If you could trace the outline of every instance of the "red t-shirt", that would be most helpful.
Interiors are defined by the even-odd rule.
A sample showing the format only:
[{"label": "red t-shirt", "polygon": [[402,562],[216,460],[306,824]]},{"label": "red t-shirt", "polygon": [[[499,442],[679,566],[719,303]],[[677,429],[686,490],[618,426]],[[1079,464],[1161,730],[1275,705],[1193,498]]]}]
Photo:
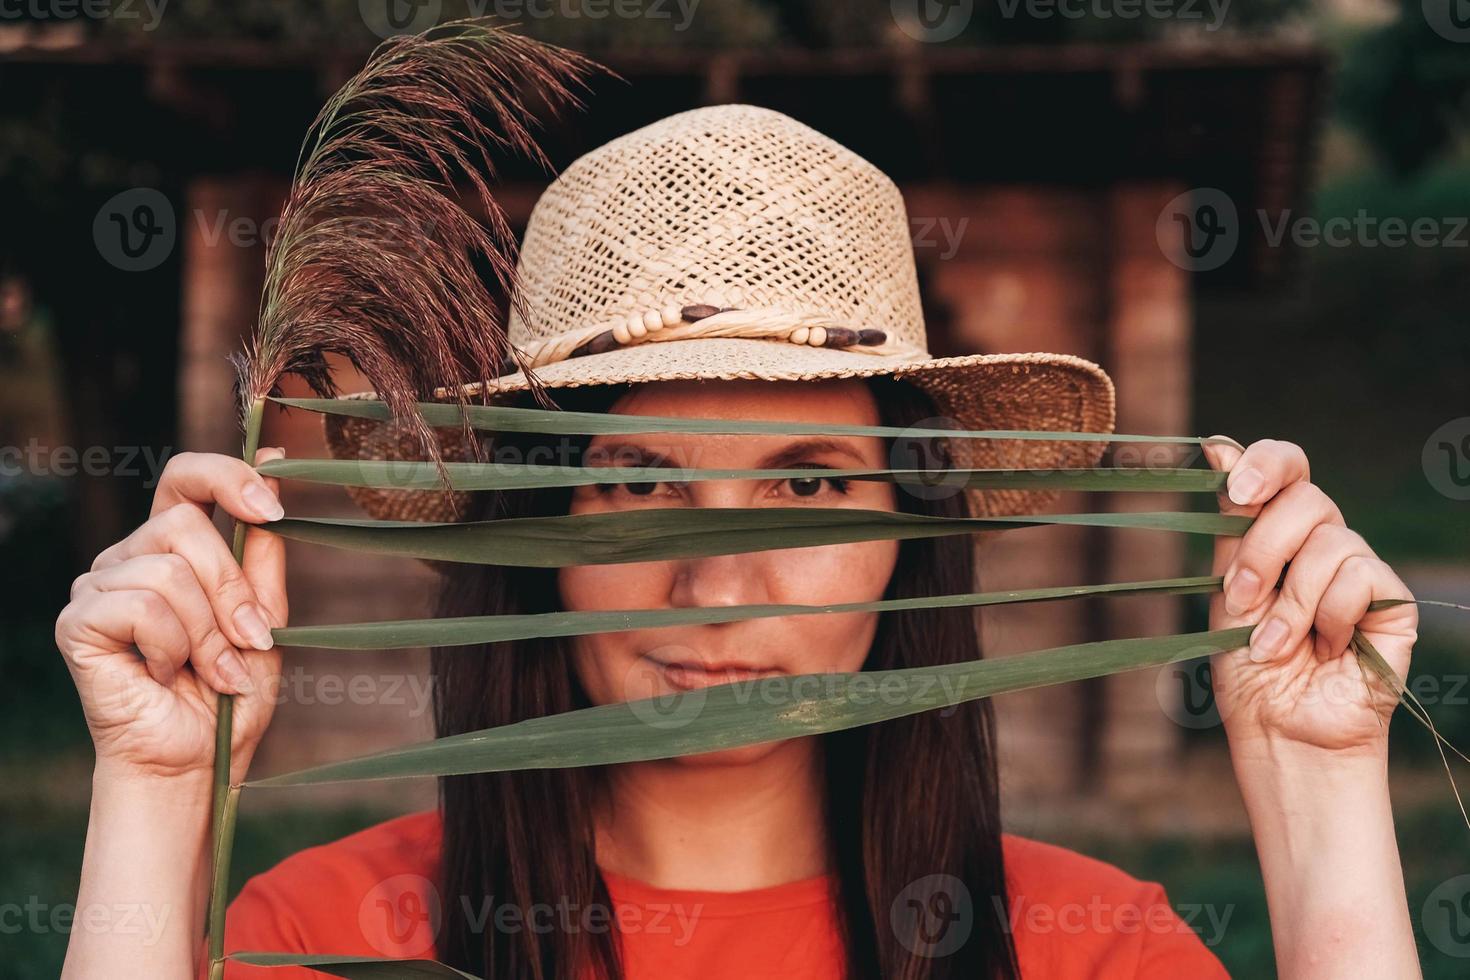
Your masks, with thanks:
[{"label": "red t-shirt", "polygon": [[[519,915],[511,905],[443,908],[435,880],[441,831],[438,813],[429,811],[391,820],[329,844],[307,849],[248,881],[228,910],[225,951],[311,952],[406,958],[434,958],[434,926],[440,915],[469,914],[486,928],[609,928],[613,918],[621,930],[624,973],[631,980],[747,980],[772,977],[840,978],[843,958],[826,876],[739,893],[664,889],[604,871],[613,910],[584,910],[543,906]],[[1140,882],[1108,864],[1050,845],[1005,834],[1003,844],[1010,893],[1007,914],[1023,976],[1050,980],[1124,978],[1209,980],[1228,976],[1220,962],[1169,904],[1159,884]],[[295,967],[261,968],[229,962],[226,980],[312,980],[324,974]],[[920,890],[912,907],[953,916],[952,908]],[[939,953],[947,939],[937,917],[926,925]],[[970,914],[989,913],[977,896]]]}]

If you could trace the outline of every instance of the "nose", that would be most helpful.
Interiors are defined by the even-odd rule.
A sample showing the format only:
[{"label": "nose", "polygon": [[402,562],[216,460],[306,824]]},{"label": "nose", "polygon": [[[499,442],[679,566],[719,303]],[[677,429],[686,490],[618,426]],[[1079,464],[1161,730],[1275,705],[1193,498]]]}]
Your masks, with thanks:
[{"label": "nose", "polygon": [[679,560],[670,596],[671,606],[681,608],[720,607],[770,602],[762,553],[748,553]]},{"label": "nose", "polygon": [[[688,608],[728,606],[769,602],[769,591],[766,580],[767,552],[744,553],[678,560],[670,600],[671,606]],[[740,480],[713,480],[690,483],[691,502],[702,508],[746,507],[752,504],[750,497],[755,482]]]}]

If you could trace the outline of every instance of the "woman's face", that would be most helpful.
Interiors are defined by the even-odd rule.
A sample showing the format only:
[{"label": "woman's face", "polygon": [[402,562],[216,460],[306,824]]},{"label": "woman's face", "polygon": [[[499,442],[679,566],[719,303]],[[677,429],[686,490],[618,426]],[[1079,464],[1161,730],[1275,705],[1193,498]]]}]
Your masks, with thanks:
[{"label": "woman's face", "polygon": [[[740,622],[608,633],[576,638],[575,664],[580,682],[593,703],[603,704],[781,675],[856,671],[862,667],[874,636],[878,614],[846,613],[754,619]],[[565,610],[696,608],[772,603],[817,605],[881,599],[895,566],[898,542],[875,541],[642,563],[568,567],[559,572],[559,591]],[[688,467],[707,469],[882,468],[887,466],[883,442],[875,437],[648,434],[596,436],[588,446],[587,465]],[[858,379],[823,382],[661,382],[634,387],[609,410],[624,414],[877,425],[877,407],[868,386]],[[666,507],[829,507],[896,510],[893,485],[874,481],[837,482],[815,477],[807,480],[719,480],[687,483],[615,484],[576,488],[570,513],[584,514]]]}]

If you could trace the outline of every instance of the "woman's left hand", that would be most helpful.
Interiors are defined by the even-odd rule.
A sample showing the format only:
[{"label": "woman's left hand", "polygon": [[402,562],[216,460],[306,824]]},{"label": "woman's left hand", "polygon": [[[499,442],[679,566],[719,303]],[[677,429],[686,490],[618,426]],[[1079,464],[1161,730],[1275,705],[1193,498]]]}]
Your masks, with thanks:
[{"label": "woman's left hand", "polygon": [[1220,494],[1221,512],[1257,518],[1243,537],[1217,537],[1213,572],[1224,576],[1224,593],[1213,596],[1210,618],[1211,629],[1256,624],[1249,647],[1214,656],[1211,667],[1216,703],[1234,750],[1257,744],[1274,758],[1286,748],[1376,755],[1386,752],[1387,720],[1398,700],[1347,648],[1354,628],[1360,628],[1401,679],[1406,677],[1418,621],[1417,606],[1405,603],[1369,613],[1371,601],[1412,596],[1407,587],[1359,535],[1346,527],[1340,509],[1311,481],[1307,457],[1299,445],[1263,439],[1243,450],[1218,442],[1204,447],[1213,468],[1228,471],[1227,492]]}]

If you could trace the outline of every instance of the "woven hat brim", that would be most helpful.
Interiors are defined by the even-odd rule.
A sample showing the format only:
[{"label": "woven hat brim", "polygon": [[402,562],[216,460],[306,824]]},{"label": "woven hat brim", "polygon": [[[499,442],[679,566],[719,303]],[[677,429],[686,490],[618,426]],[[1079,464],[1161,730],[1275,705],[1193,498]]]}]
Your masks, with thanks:
[{"label": "woven hat brim", "polygon": [[[961,429],[1046,430],[1108,433],[1114,430],[1115,394],[1111,379],[1098,365],[1076,356],[1048,353],[975,354],[946,358],[882,356],[760,340],[715,338],[646,344],[538,367],[534,374],[547,389],[679,380],[732,380],[797,381],[890,375],[918,386],[932,397],[938,417]],[[957,439],[948,445],[956,468],[1056,468],[1094,466],[1107,447],[1101,442]],[[324,423],[328,448],[335,459],[422,460],[423,453],[406,432],[389,423],[326,414]],[[466,512],[469,494],[348,487],[355,503],[375,519],[455,522]],[[990,490],[967,492],[972,513],[984,516],[1038,513],[1054,502],[1058,494],[1046,491]],[[484,399],[475,385],[464,389],[490,404],[524,404],[528,380],[519,372],[498,379]],[[459,429],[439,429],[445,460],[472,459]],[[352,397],[375,397],[369,391]]]}]

